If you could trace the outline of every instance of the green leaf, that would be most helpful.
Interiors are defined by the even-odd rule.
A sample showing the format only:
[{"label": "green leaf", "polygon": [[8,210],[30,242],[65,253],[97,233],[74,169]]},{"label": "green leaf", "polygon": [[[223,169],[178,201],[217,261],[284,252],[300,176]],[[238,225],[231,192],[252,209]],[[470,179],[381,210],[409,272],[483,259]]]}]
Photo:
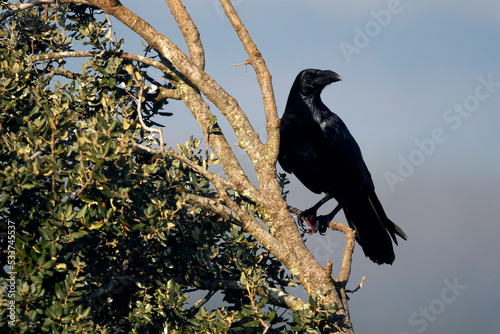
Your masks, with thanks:
[{"label": "green leaf", "polygon": [[72,321],[72,320],[76,318],[77,317],[73,314],[70,314],[70,315],[63,317],[61,320],[62,323],[68,323]]},{"label": "green leaf", "polygon": [[64,298],[65,296],[64,292],[63,292],[60,284],[58,283],[56,283],[54,287],[54,289],[56,296],[60,299]]},{"label": "green leaf", "polygon": [[43,228],[41,227],[38,229],[41,236],[46,240],[52,240],[54,239],[54,235],[52,230],[49,228]]},{"label": "green leaf", "polygon": [[85,205],[77,212],[76,217],[77,219],[80,218],[84,217],[86,214],[88,207],[87,203],[86,205]]},{"label": "green leaf", "polygon": [[242,241],[245,237],[246,233],[244,232],[242,232],[242,233],[238,235],[238,237],[234,239],[234,242],[238,243]]},{"label": "green leaf", "polygon": [[82,237],[89,234],[87,233],[89,232],[81,230],[83,231],[80,231],[71,233],[71,237],[74,239],[77,239]]},{"label": "green leaf", "polygon": [[242,325],[245,327],[257,327],[261,325],[259,324],[261,324],[259,320],[256,320],[248,322]]},{"label": "green leaf", "polygon": [[42,266],[43,269],[49,269],[53,267],[55,263],[56,262],[52,260],[50,261],[45,262]]},{"label": "green leaf", "polygon": [[89,227],[90,230],[99,229],[103,227],[104,226],[104,222],[99,222],[101,223],[93,224]]}]

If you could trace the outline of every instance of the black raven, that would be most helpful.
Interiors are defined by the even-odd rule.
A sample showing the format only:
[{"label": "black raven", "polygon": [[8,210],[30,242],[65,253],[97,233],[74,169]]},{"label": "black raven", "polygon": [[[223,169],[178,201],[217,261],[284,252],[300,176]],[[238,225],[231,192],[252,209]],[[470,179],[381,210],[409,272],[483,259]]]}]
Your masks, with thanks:
[{"label": "black raven", "polygon": [[[387,217],[375,193],[374,185],[361,153],[360,148],[342,120],[325,106],[319,95],[327,84],[343,80],[333,71],[325,70],[307,69],[300,72],[293,83],[280,124],[280,148],[278,160],[284,170],[295,175],[308,189],[315,193],[325,193],[326,197],[313,207],[303,212],[303,217],[308,217],[308,221],[311,225],[318,224],[321,232],[326,231],[326,224],[342,209],[351,228],[356,229],[356,238],[368,258],[379,264],[392,264],[395,258],[391,237],[397,245],[395,234],[407,240],[405,233]],[[317,209],[332,197],[339,203],[329,215],[316,217]],[[318,230],[318,226],[312,230]]]}]

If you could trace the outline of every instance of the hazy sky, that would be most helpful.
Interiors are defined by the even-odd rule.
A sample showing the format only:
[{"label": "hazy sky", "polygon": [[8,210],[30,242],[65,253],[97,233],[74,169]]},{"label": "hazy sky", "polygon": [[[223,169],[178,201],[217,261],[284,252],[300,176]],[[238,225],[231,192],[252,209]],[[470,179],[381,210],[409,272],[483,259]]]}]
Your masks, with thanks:
[{"label": "hazy sky", "polygon": [[[363,288],[350,297],[350,311],[355,330],[357,334],[471,333],[500,334],[500,254],[499,197],[500,175],[500,2],[482,0],[473,2],[400,0],[378,1],[330,1],[240,0],[233,3],[261,52],[272,75],[278,107],[281,116],[291,84],[298,72],[305,68],[331,69],[340,74],[344,80],[325,88],[322,100],[344,120],[359,144],[388,216],[406,231],[409,240],[396,247],[396,260],[393,266],[378,266],[365,258],[359,246],[355,250],[352,273],[349,286],[353,288],[366,276]],[[247,57],[216,0],[189,0],[186,4],[200,30],[206,53],[206,71],[235,96],[261,134],[265,135],[262,103],[253,70],[229,65],[246,61]],[[164,2],[160,0],[124,1],[131,8],[184,49],[183,40]],[[168,146],[185,141],[191,133],[202,138],[199,128],[181,103],[173,101],[167,108],[174,116],[163,120]],[[343,248],[343,237],[331,230],[325,237],[311,236],[306,244],[323,266],[327,259],[337,259]],[[292,176],[289,199],[291,205],[306,209],[321,197],[312,194]],[[141,45],[116,23],[115,31],[127,40],[124,48],[131,50]],[[345,222],[343,215],[339,213],[338,221]],[[245,161],[244,153],[238,155]]]}]

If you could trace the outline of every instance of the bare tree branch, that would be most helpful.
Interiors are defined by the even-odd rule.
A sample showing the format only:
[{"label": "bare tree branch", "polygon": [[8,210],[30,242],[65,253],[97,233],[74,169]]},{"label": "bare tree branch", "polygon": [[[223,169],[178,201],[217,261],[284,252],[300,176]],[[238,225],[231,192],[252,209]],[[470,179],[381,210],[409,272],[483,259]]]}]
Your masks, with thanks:
[{"label": "bare tree branch", "polygon": [[[343,255],[342,266],[340,271],[339,276],[335,281],[342,284],[345,286],[350,276],[352,259],[352,255],[354,250],[355,242],[355,235],[356,231],[345,225],[337,222],[331,221],[328,226],[333,230],[339,231],[345,234],[346,238],[346,246],[344,249]],[[298,216],[301,216],[303,211],[294,207],[289,206],[288,208],[290,212]],[[328,259],[326,271],[331,273],[331,266],[329,265],[330,261]]]},{"label": "bare tree branch", "polygon": [[142,102],[144,87],[142,83],[137,81],[137,80],[134,75],[134,80],[140,87],[137,98],[134,96],[127,90],[127,93],[132,96],[132,98],[136,100],[137,106],[137,112],[139,121],[144,130],[150,132],[157,133],[159,138],[159,143],[160,149],[159,147],[160,152],[164,152],[164,145],[162,129],[158,128],[152,128],[146,125],[143,119],[142,112]]},{"label": "bare tree branch", "polygon": [[343,258],[342,265],[337,282],[341,282],[345,285],[349,278],[351,270],[352,254],[354,250],[355,240],[355,231],[349,227],[343,224],[336,222],[330,222],[329,227],[334,230],[340,231],[345,234],[346,238],[346,246],[343,253]]},{"label": "bare tree branch", "polygon": [[[292,310],[297,310],[309,308],[309,303],[304,302],[300,299],[285,292],[268,286],[260,286],[255,290],[259,296],[268,298],[270,303],[276,306],[286,308]],[[197,280],[198,287],[204,289],[209,289],[220,288],[225,289],[246,291],[246,286],[237,280]]]},{"label": "bare tree branch", "polygon": [[351,293],[357,292],[360,288],[361,289],[366,278],[367,277],[363,276],[361,281],[358,285],[354,290],[346,290],[346,292]]},{"label": "bare tree branch", "polygon": [[[26,59],[31,62],[43,61],[44,60],[65,58],[78,57],[93,57],[102,55],[105,53],[102,51],[68,51],[64,52],[53,52],[45,54],[30,56]],[[146,65],[152,66],[166,72],[170,75],[175,76],[169,67],[165,66],[162,62],[146,57],[130,53],[121,53],[117,52],[116,55],[121,57],[125,59],[134,60],[142,63]],[[161,98],[169,98],[177,100],[181,99],[179,90],[173,89],[168,89],[164,87],[159,87],[160,93]]]},{"label": "bare tree branch", "polygon": [[81,76],[81,75],[68,70],[66,70],[62,68],[56,68],[58,69],[52,68],[50,72],[46,78],[44,79],[49,81],[55,75],[59,75],[65,77],[69,79],[76,79],[76,78]]},{"label": "bare tree branch", "polygon": [[255,43],[253,41],[234,8],[230,0],[219,0],[226,14],[249,56],[248,62],[252,65],[257,75],[257,79],[260,85],[264,106],[266,118],[267,141],[265,150],[267,161],[270,165],[275,165],[277,157],[279,144],[279,121],[272,83],[271,76],[266,66],[263,58]]},{"label": "bare tree branch", "polygon": [[205,63],[205,59],[203,47],[200,39],[199,32],[196,26],[192,20],[185,7],[180,0],[166,0],[171,12],[175,19],[185,39],[190,55],[191,60],[201,69],[204,70]]},{"label": "bare tree branch", "polygon": [[233,183],[231,181],[224,178],[217,174],[210,172],[206,169],[192,161],[186,157],[179,153],[174,151],[171,147],[165,153],[170,156],[180,161],[186,165],[194,171],[205,177],[212,182],[215,182],[221,185],[222,187],[238,191],[238,187]]},{"label": "bare tree branch", "polygon": [[239,226],[243,226],[243,223],[239,221],[235,212],[234,212],[226,206],[221,203],[217,198],[209,198],[196,195],[193,194],[189,194],[189,198],[185,199],[190,203],[199,205],[229,221]]}]

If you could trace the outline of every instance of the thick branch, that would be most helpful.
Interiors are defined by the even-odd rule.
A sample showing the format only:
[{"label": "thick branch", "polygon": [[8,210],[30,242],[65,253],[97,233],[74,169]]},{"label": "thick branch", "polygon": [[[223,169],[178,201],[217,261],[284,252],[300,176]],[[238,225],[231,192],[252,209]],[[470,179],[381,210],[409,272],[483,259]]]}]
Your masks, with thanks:
[{"label": "thick branch", "polygon": [[159,156],[164,155],[172,157],[178,160],[183,163],[191,169],[196,172],[205,177],[212,182],[216,182],[227,188],[236,190],[237,188],[235,185],[226,179],[219,175],[211,172],[179,153],[176,152],[171,148],[163,152],[157,149],[152,149],[140,144],[134,143],[133,148],[134,152],[144,155],[146,154],[151,155],[157,155]]},{"label": "thick branch", "polygon": [[234,8],[230,0],[219,0],[226,14],[249,56],[248,62],[252,65],[256,73],[258,82],[260,86],[265,109],[267,137],[266,148],[266,159],[270,165],[275,165],[279,147],[279,121],[272,83],[272,79],[261,54],[256,45],[253,41]]},{"label": "thick branch", "polygon": [[193,204],[200,205],[210,211],[218,215],[224,219],[230,221],[235,224],[239,226],[243,226],[243,223],[238,220],[237,214],[226,206],[221,203],[220,201],[215,198],[209,198],[196,195],[192,194],[189,194],[189,198],[187,198],[187,201]]},{"label": "thick branch", "polygon": [[[342,266],[340,271],[339,276],[336,280],[336,282],[343,284],[344,287],[350,276],[352,259],[352,255],[354,250],[355,242],[355,230],[351,229],[350,227],[340,223],[331,221],[328,226],[333,230],[339,231],[345,234],[346,238],[346,246],[343,252]],[[298,216],[302,215],[303,211],[294,207],[289,206],[288,209],[290,212]],[[327,267],[327,272],[331,272],[331,268]]]},{"label": "thick branch", "polygon": [[350,276],[352,259],[352,254],[354,250],[355,242],[355,231],[349,227],[343,224],[336,222],[330,222],[329,227],[334,230],[340,231],[345,234],[346,238],[346,247],[344,248],[342,265],[337,282],[341,282],[345,286]]},{"label": "thick branch", "polygon": [[177,89],[182,92],[181,95],[184,102],[193,115],[200,126],[206,138],[208,143],[218,157],[225,174],[233,185],[237,186],[236,190],[254,202],[258,202],[263,199],[249,180],[235,156],[233,151],[221,131],[212,124],[212,118],[215,116],[211,113],[208,105],[194,89],[187,84],[177,82]]},{"label": "thick branch", "polygon": [[200,38],[199,32],[196,26],[192,20],[185,7],[180,0],[166,0],[171,12],[175,19],[185,39],[190,55],[191,60],[201,69],[203,70],[205,65],[205,59],[203,47]]},{"label": "thick branch", "polygon": [[[238,190],[241,186],[233,183],[217,174],[212,173],[180,154],[174,151],[171,148],[163,153],[180,161],[196,172],[202,175],[212,182],[221,199],[226,205],[200,197],[193,197],[192,199],[202,205],[216,213],[222,214],[223,217],[232,218],[241,223],[242,227],[262,244],[269,245],[268,249],[272,252],[286,253],[286,250],[281,243],[272,236],[261,224],[248,214],[231,199],[226,192],[226,188]],[[145,152],[149,154],[163,154],[160,151],[148,148],[139,144],[134,144],[133,149],[138,152]]]},{"label": "thick branch", "polygon": [[190,160],[186,157],[176,152],[171,148],[165,152],[166,154],[180,161],[185,164],[194,171],[204,176],[213,183],[217,183],[226,188],[236,190],[238,187],[233,183],[217,174],[210,172],[206,169]]},{"label": "thick branch", "polygon": [[[45,54],[31,56],[27,57],[29,62],[34,62],[53,59],[76,57],[92,57],[96,56],[103,55],[103,51],[67,51],[65,52],[52,52]],[[138,55],[130,53],[122,53],[116,52],[115,55],[125,59],[134,60],[142,63],[146,65],[152,66],[166,72],[171,75],[173,74],[170,68],[169,68],[159,61],[153,59]],[[179,91],[175,89],[168,89],[163,87],[159,87],[162,98],[169,98],[179,100],[181,99]]]},{"label": "thick branch", "polygon": [[[276,306],[294,310],[304,309],[310,306],[309,304],[302,301],[298,298],[277,289],[266,286],[261,286],[256,289],[257,294],[261,297],[267,297],[270,303]],[[199,280],[194,283],[197,287],[208,290],[216,288],[227,290],[237,290],[246,291],[246,286],[238,281],[234,280]]]}]

